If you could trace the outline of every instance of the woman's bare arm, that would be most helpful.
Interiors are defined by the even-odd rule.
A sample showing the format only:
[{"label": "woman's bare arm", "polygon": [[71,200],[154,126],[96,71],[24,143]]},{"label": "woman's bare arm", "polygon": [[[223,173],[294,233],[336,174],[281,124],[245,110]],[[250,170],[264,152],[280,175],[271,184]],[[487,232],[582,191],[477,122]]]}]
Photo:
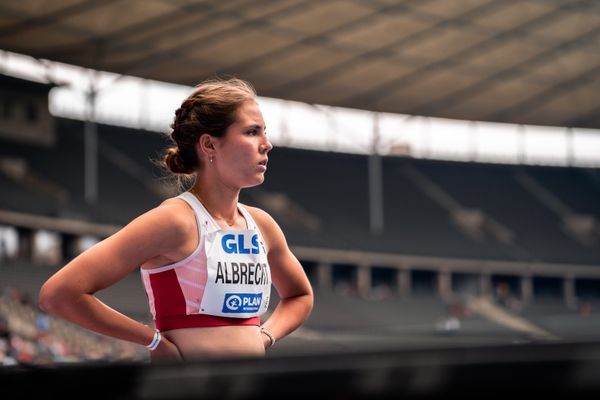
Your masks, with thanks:
[{"label": "woman's bare arm", "polygon": [[[144,263],[156,257],[176,253],[189,234],[189,225],[178,212],[178,205],[163,203],[164,204],[138,217],[118,232],[79,255],[51,277],[40,289],[40,307],[46,311],[98,333],[144,345],[150,344],[155,331],[109,307],[95,297],[93,294],[118,282]],[[173,351],[162,344],[157,352]]]},{"label": "woman's bare arm", "polygon": [[[313,293],[312,288],[300,263],[288,247],[284,234],[276,222],[265,212],[259,209],[248,207],[259,226],[267,245],[268,257],[273,283],[280,297],[280,302],[269,318],[263,325],[278,339],[285,337],[300,326],[308,318],[313,306]],[[271,340],[264,334],[263,340],[267,348]]]}]

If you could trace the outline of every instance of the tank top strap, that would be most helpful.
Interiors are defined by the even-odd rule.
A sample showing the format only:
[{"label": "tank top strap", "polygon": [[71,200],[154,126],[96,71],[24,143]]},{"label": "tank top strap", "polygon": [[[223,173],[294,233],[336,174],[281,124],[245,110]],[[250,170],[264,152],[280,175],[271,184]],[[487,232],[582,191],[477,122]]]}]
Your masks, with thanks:
[{"label": "tank top strap", "polygon": [[201,236],[203,230],[207,231],[211,231],[219,228],[214,221],[208,212],[199,200],[192,193],[185,191],[176,197],[179,198],[187,202],[194,211],[198,227],[198,231]]},{"label": "tank top strap", "polygon": [[242,204],[238,203],[238,208],[241,212],[245,218],[247,222],[248,229],[255,229],[259,231],[258,226],[253,218],[249,212]]}]

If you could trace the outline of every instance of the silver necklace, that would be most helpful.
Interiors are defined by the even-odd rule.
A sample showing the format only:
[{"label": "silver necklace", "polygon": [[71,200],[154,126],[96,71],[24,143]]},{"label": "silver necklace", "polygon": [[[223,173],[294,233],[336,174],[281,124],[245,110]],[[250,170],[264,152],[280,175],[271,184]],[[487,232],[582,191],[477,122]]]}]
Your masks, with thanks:
[{"label": "silver necklace", "polygon": [[213,219],[215,219],[220,220],[224,222],[230,227],[231,227],[235,224],[237,215],[237,209],[236,212],[236,216],[234,216],[233,222],[229,222],[224,218],[219,218],[214,216],[214,215],[208,208],[204,203],[198,194],[197,194],[193,189],[189,191],[201,202]]}]

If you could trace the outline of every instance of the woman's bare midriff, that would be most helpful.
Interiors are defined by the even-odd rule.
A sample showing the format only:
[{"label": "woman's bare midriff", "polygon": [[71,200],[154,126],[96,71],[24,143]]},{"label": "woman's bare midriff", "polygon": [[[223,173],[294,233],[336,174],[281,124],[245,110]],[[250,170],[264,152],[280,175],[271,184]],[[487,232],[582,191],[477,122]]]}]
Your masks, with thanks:
[{"label": "woman's bare midriff", "polygon": [[213,358],[234,357],[261,357],[265,355],[265,350],[260,331],[258,326],[220,326],[216,327],[188,328],[160,332],[177,346],[184,360]]}]

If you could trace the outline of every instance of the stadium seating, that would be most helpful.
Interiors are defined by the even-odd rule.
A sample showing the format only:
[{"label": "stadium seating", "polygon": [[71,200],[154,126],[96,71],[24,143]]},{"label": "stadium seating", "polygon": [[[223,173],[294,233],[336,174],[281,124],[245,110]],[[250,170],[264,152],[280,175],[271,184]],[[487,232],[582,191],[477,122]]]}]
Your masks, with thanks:
[{"label": "stadium seating", "polygon": [[[566,232],[560,217],[519,184],[518,174],[523,171],[568,205],[573,212],[600,217],[600,182],[597,169],[499,165],[390,157],[383,157],[383,184],[384,230],[382,235],[371,235],[369,225],[368,156],[278,147],[270,153],[269,168],[264,185],[242,191],[241,202],[265,208],[279,221],[292,245],[391,253],[481,259],[600,264],[600,243],[584,245]],[[77,218],[103,223],[124,224],[146,210],[156,206],[175,189],[169,187],[164,174],[154,163],[168,143],[165,135],[132,129],[98,125],[99,158],[99,202],[91,206],[84,202],[83,169],[83,125],[81,121],[56,119],[57,142],[50,148],[0,139],[0,157],[9,163],[18,158],[25,166],[30,180],[13,178],[0,172],[0,181],[7,194],[0,199],[1,208],[28,213]],[[503,243],[486,237],[476,240],[457,225],[449,210],[443,207],[425,189],[422,182],[411,178],[410,171],[415,171],[463,208],[477,210],[501,225],[512,235],[512,243]]]}]

